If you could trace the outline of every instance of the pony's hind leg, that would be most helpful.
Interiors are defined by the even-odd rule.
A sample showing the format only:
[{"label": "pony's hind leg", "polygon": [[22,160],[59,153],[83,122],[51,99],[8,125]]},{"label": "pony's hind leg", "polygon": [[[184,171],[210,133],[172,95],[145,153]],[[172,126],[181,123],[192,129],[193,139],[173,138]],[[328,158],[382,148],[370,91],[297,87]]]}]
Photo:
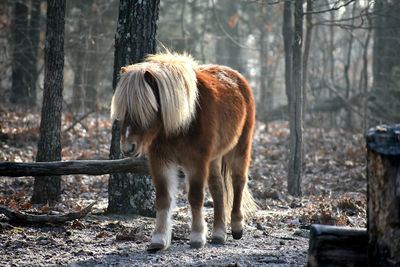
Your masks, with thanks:
[{"label": "pony's hind leg", "polygon": [[230,169],[232,182],[233,195],[233,199],[231,215],[231,225],[232,235],[234,239],[241,239],[243,232],[243,221],[244,217],[242,203],[245,192],[247,185],[247,175],[250,162],[250,152],[251,142],[250,144],[246,142],[240,143],[240,140],[238,144],[226,157],[227,159],[228,168]]},{"label": "pony's hind leg", "polygon": [[224,192],[221,173],[221,158],[219,158],[213,161],[212,161],[210,165],[208,185],[213,201],[214,211],[214,217],[212,237],[212,243],[217,244],[221,244],[225,243],[226,237],[226,220],[225,207]]},{"label": "pony's hind leg", "polygon": [[208,173],[208,167],[206,164],[204,167],[200,165],[193,168],[185,169],[186,174],[188,178],[189,187],[188,198],[191,207],[192,215],[192,224],[190,238],[190,246],[193,248],[200,248],[204,246],[206,242],[207,226],[204,220],[203,210],[204,194],[205,184]]},{"label": "pony's hind leg", "polygon": [[233,197],[233,201],[231,215],[231,223],[232,237],[235,239],[240,239],[243,234],[243,218],[244,218],[242,210],[242,206],[243,192],[247,182],[247,177],[241,173],[237,172],[238,173],[232,172]]},{"label": "pony's hind leg", "polygon": [[175,202],[175,198],[178,170],[177,166],[172,164],[162,167],[158,165],[156,167],[152,166],[152,162],[150,161],[151,170],[156,193],[156,225],[152,236],[151,243],[147,250],[153,252],[166,249],[170,246],[171,240],[171,215]]}]

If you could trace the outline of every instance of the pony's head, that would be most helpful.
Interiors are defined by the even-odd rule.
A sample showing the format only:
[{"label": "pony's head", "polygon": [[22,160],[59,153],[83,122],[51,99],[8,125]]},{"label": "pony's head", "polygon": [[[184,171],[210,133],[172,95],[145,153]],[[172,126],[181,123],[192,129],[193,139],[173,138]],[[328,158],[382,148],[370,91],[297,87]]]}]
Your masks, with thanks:
[{"label": "pony's head", "polygon": [[190,57],[170,54],[150,55],[145,62],[121,68],[121,78],[118,84],[113,97],[111,107],[111,115],[113,119],[117,119],[121,121],[121,148],[124,154],[139,156],[147,152],[147,150],[156,136],[163,133],[166,137],[185,132],[195,115],[198,94],[196,80],[196,75],[193,69],[196,64]]},{"label": "pony's head", "polygon": [[158,118],[154,119],[146,129],[140,126],[135,122],[133,122],[129,116],[126,116],[124,120],[122,120],[121,127],[121,150],[125,156],[129,156],[140,157],[146,153],[147,153],[149,147],[154,139],[159,133],[161,130],[161,120]]}]

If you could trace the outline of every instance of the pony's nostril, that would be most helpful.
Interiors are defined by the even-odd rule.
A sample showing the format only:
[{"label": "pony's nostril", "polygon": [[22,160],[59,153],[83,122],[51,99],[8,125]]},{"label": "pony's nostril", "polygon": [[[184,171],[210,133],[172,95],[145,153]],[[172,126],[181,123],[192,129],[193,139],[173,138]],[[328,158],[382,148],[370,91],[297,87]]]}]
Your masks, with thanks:
[{"label": "pony's nostril", "polygon": [[136,146],[137,145],[133,144],[132,143],[130,152],[133,153],[135,151],[136,147]]}]

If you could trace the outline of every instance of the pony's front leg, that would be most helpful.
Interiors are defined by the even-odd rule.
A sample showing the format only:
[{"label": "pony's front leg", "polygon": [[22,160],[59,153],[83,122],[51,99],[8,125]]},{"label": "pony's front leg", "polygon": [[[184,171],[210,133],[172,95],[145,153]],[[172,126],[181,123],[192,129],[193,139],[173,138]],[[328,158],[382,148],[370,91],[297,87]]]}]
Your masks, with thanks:
[{"label": "pony's front leg", "polygon": [[204,194],[205,184],[208,173],[208,166],[203,168],[198,168],[189,171],[188,175],[189,181],[189,186],[188,199],[191,206],[192,216],[192,224],[190,238],[190,246],[193,248],[200,248],[204,246],[206,242],[207,226],[204,220],[203,210]]},{"label": "pony's front leg", "polygon": [[171,228],[172,230],[171,215],[175,202],[175,198],[177,178],[177,167],[174,165],[164,166],[152,165],[150,161],[153,182],[156,192],[156,208],[157,212],[156,217],[156,223],[152,238],[151,243],[147,250],[152,251],[165,250],[170,246],[171,242]]}]

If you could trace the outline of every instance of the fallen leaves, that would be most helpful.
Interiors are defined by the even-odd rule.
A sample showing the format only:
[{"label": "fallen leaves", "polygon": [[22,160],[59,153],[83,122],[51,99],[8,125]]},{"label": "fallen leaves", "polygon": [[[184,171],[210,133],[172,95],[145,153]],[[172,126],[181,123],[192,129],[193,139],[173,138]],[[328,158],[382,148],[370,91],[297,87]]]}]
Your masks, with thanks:
[{"label": "fallen leaves", "polygon": [[148,242],[151,240],[150,239],[144,232],[145,228],[145,224],[143,224],[136,228],[129,231],[126,230],[122,231],[122,233],[116,235],[116,240],[121,241],[127,241],[144,242]]},{"label": "fallen leaves", "polygon": [[365,174],[366,168],[364,139],[362,134],[340,129],[325,129],[309,128],[304,131],[304,157],[302,189],[303,195],[301,199],[292,198],[287,192],[287,179],[288,137],[289,131],[287,122],[273,122],[268,125],[257,123],[254,136],[249,186],[253,195],[267,212],[266,216],[260,220],[268,227],[308,227],[313,223],[366,227],[366,179]]},{"label": "fallen leaves", "polygon": [[96,235],[96,238],[100,238],[104,237],[105,233],[104,231],[101,232]]}]

